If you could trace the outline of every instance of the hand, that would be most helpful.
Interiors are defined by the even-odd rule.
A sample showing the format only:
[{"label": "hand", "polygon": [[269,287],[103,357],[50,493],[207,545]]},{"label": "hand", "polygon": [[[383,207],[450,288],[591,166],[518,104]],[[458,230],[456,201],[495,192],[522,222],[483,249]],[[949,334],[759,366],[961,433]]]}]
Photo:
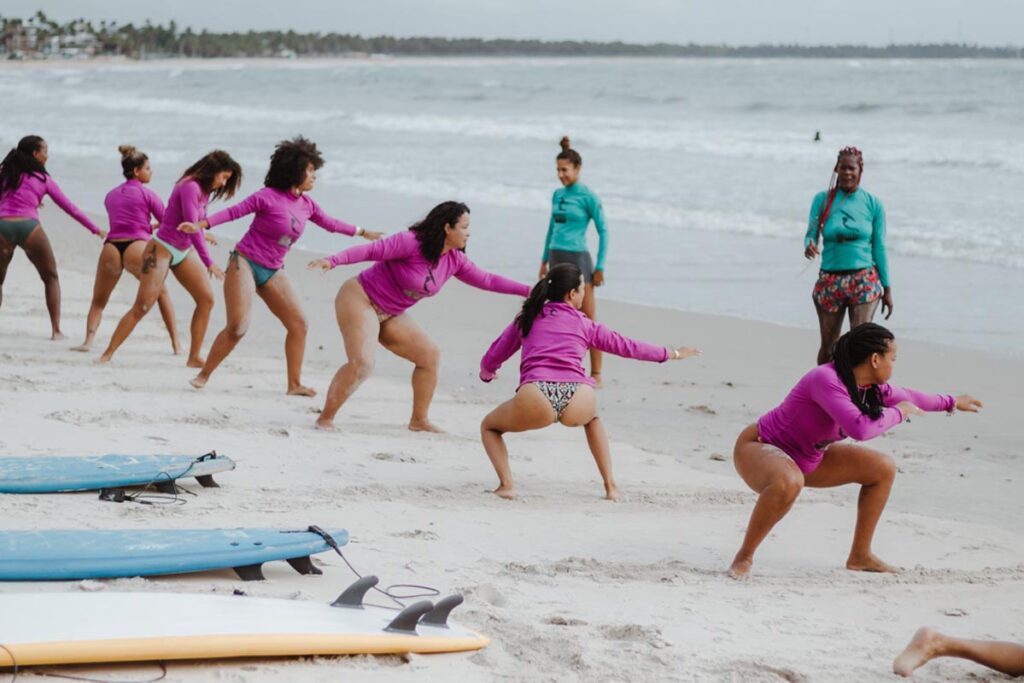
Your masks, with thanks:
[{"label": "hand", "polygon": [[108,231],[104,230],[101,229],[96,235],[100,238],[104,240],[105,240],[108,234]]},{"label": "hand", "polygon": [[316,270],[318,269],[325,273],[330,271],[333,267],[328,259],[323,258],[310,261],[307,266],[308,270]]},{"label": "hand", "polygon": [[911,415],[919,416],[923,416],[925,413],[913,403],[909,401],[901,401],[896,407],[901,413],[905,422]]},{"label": "hand", "polygon": [[681,346],[683,347],[673,348],[669,349],[669,360],[680,360],[695,356],[702,355],[702,350],[695,347]]},{"label": "hand", "polygon": [[482,370],[479,375],[481,381],[486,382],[490,382],[498,378],[498,373],[488,373]]},{"label": "hand", "polygon": [[548,269],[548,262],[542,262],[538,275],[538,280],[543,279],[546,277]]},{"label": "hand", "polygon": [[891,287],[886,287],[883,291],[881,307],[885,320],[888,320],[892,314],[893,310],[893,299],[891,291]]},{"label": "hand", "polygon": [[382,232],[370,231],[363,228],[362,237],[368,241],[375,241],[380,239],[386,234]]},{"label": "hand", "polygon": [[218,246],[218,240],[211,234],[207,232],[203,234],[203,237],[206,242],[212,246]]},{"label": "hand", "polygon": [[219,268],[216,264],[211,264],[208,268],[209,274],[214,277],[219,281],[223,281],[225,276],[223,270]]},{"label": "hand", "polygon": [[806,246],[804,253],[805,259],[812,260],[818,256],[820,252],[816,243],[811,243]]},{"label": "hand", "polygon": [[979,409],[983,407],[982,402],[974,398],[968,394],[962,394],[956,398],[955,409],[964,412],[979,412]]},{"label": "hand", "polygon": [[595,287],[601,287],[604,283],[604,271],[599,269],[593,272],[592,277],[592,285]]}]

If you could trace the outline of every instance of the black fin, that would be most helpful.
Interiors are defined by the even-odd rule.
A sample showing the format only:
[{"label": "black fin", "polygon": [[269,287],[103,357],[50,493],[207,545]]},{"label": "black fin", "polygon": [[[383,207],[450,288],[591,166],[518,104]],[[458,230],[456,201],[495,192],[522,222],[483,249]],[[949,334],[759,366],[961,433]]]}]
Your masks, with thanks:
[{"label": "black fin", "polygon": [[433,609],[434,605],[428,600],[423,600],[405,608],[385,627],[384,631],[417,635],[416,626],[420,618],[425,614]]},{"label": "black fin", "polygon": [[234,570],[243,581],[265,580],[265,576],[263,574],[261,569],[262,563],[258,563],[252,565],[233,567]]},{"label": "black fin", "polygon": [[200,485],[205,488],[218,488],[221,486],[214,480],[213,475],[201,475],[194,477]]},{"label": "black fin", "polygon": [[451,612],[464,601],[463,595],[454,594],[446,597],[438,601],[432,610],[423,616],[419,623],[427,625],[438,627],[448,628],[447,620]]},{"label": "black fin", "polygon": [[287,561],[294,570],[303,575],[319,575],[323,573],[320,569],[313,565],[310,556],[302,556],[304,557],[292,558],[287,559]]},{"label": "black fin", "polygon": [[359,579],[350,585],[332,604],[332,606],[339,607],[345,607],[363,609],[362,602],[365,594],[379,582],[378,576],[368,575]]},{"label": "black fin", "polygon": [[168,494],[177,494],[178,490],[174,480],[163,480],[155,482],[155,488],[159,493]]}]

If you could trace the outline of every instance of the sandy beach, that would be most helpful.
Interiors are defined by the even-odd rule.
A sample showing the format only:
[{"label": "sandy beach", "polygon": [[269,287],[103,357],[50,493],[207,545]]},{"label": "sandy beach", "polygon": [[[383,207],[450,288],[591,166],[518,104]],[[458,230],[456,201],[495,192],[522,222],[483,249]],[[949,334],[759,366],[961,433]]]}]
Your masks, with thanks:
[{"label": "sandy beach", "polygon": [[[443,371],[432,417],[448,434],[414,434],[405,429],[410,403],[409,366],[381,349],[375,374],[338,416],[336,434],[312,429],[323,393],[344,356],[332,309],[337,287],[363,266],[340,268],[325,276],[304,270],[310,253],[292,252],[285,270],[300,292],[311,326],[303,379],[322,395],[312,399],[284,396],[283,329],[257,301],[249,334],[201,392],[190,388],[183,357],[174,357],[158,316],[151,313],[106,368],[92,363],[135,294],[135,281],[125,273],[105,313],[94,354],[71,353],[84,331],[99,242],[49,205],[41,215],[57,255],[62,285],[64,341],[50,343],[40,281],[20,250],[12,262],[0,311],[0,453],[10,456],[174,452],[199,454],[214,449],[239,461],[238,470],[219,476],[222,489],[202,490],[184,505],[161,507],[99,502],[94,494],[0,496],[0,527],[7,529],[342,525],[352,533],[345,555],[361,572],[378,574],[384,583],[419,583],[467,596],[455,618],[493,638],[490,647],[471,655],[331,658],[170,663],[168,681],[484,680],[515,681],[892,681],[891,661],[918,627],[927,623],[962,636],[1024,641],[1019,605],[1024,604],[1024,462],[1020,451],[1023,360],[913,340],[902,341],[894,383],[942,393],[969,392],[986,402],[982,414],[915,418],[872,444],[896,458],[900,473],[875,540],[878,556],[907,570],[900,575],[870,575],[843,570],[855,515],[857,488],[805,491],[759,552],[753,580],[740,584],[724,576],[755,500],[731,467],[736,433],[778,402],[814,361],[816,332],[756,322],[601,301],[599,317],[625,334],[658,343],[699,345],[703,357],[662,366],[608,358],[600,404],[624,501],[606,503],[582,430],[559,427],[508,438],[520,499],[509,503],[486,492],[497,483],[479,441],[479,419],[515,390],[518,355],[489,386],[476,380],[479,357],[518,309],[515,299],[479,292],[454,281],[437,298],[418,304],[412,313],[443,349]],[[229,593],[330,602],[354,578],[338,556],[322,554],[322,577],[298,576],[282,562],[266,566],[267,581],[242,583],[230,572],[100,582],[2,585],[0,591],[178,591]],[[998,681],[1006,678],[959,660],[937,660],[917,673],[916,681]],[[77,675],[147,677],[156,665],[61,668]],[[183,335],[192,309],[183,289],[169,279]],[[206,346],[224,323],[222,292],[218,298]],[[223,265],[230,247],[224,239],[211,253]],[[475,206],[474,223],[485,227],[489,209]],[[502,273],[526,281],[535,273]]]}]

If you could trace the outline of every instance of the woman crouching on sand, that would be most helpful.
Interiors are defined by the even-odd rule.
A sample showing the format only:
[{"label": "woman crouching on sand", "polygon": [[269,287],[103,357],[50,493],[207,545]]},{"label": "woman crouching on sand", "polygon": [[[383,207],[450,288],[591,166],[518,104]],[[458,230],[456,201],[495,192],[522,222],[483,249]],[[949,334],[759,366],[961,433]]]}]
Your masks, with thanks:
[{"label": "woman crouching on sand", "polygon": [[618,500],[618,489],[613,477],[608,439],[596,409],[595,379],[584,372],[581,359],[592,348],[628,358],[658,362],[683,359],[702,353],[693,347],[668,348],[630,339],[589,318],[581,312],[587,286],[580,268],[572,264],[560,264],[552,267],[533,288],[520,313],[491,346],[481,361],[480,379],[487,382],[494,379],[500,366],[521,348],[520,383],[514,398],[502,404],[486,416],[481,425],[481,435],[484,447],[499,478],[499,487],[492,492],[503,498],[514,499],[515,493],[503,433],[541,429],[557,422],[570,427],[584,426],[588,443],[603,481],[607,500]]},{"label": "woman crouching on sand", "polygon": [[[97,362],[106,363],[157,301],[170,272],[196,301],[191,323],[191,341],[187,367],[200,368],[205,364],[200,352],[215,298],[208,276],[222,280],[225,274],[211,260],[202,233],[187,234],[178,229],[182,223],[195,223],[205,218],[209,199],[231,198],[241,183],[241,166],[226,152],[215,149],[187,168],[172,191],[159,228],[144,250],[139,290],[134,304],[119,322],[106,349]],[[198,258],[192,254],[193,246]]]},{"label": "woman crouching on sand", "polygon": [[859,445],[838,442],[848,437],[864,442],[925,411],[977,411],[983,404],[969,395],[936,395],[888,385],[898,350],[893,333],[878,324],[866,323],[852,329],[836,341],[832,361],[812,369],[793,388],[783,403],[740,432],[734,451],[734,464],[741,477],[759,496],[748,525],[744,540],[728,572],[732,578],[745,578],[750,571],[756,549],[779,520],[789,511],[804,485],[822,488],[854,483],[861,484],[854,540],[845,566],[852,571],[898,572],[873,554],[871,547],[874,532],[893,485],[896,467],[890,456]]},{"label": "woman crouching on sand", "polygon": [[373,370],[377,343],[415,365],[412,376],[413,406],[408,428],[413,431],[441,431],[430,422],[428,413],[437,382],[440,350],[407,312],[419,299],[436,295],[452,276],[474,287],[498,293],[525,296],[530,292],[528,286],[482,270],[470,261],[464,251],[469,238],[470,212],[466,205],[456,201],[446,201],[434,207],[424,219],[402,232],[366,245],[351,247],[328,258],[311,261],[307,267],[326,272],[337,266],[365,261],[377,261],[374,265],[343,284],[336,298],[335,307],[338,324],[343,337],[347,361],[336,373],[330,385],[323,409],[316,423],[317,428],[331,430],[336,413]]}]

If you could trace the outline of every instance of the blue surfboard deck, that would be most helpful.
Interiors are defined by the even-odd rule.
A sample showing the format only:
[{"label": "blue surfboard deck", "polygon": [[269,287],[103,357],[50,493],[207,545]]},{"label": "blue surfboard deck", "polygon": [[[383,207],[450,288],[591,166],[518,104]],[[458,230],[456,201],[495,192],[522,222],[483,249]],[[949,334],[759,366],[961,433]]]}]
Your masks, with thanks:
[{"label": "blue surfboard deck", "polygon": [[217,486],[212,480],[212,474],[235,469],[235,462],[226,456],[211,453],[203,456],[179,455],[114,455],[67,457],[54,457],[48,456],[0,458],[0,493],[48,493],[81,491],[116,487],[166,484],[181,478],[196,478],[205,486]]},{"label": "blue surfboard deck", "polygon": [[[310,555],[331,550],[322,535],[306,530],[258,529],[239,528],[235,529],[51,530],[0,531],[0,580],[13,581],[72,580],[176,574],[228,568],[234,568],[244,580],[263,579],[259,566],[267,561],[286,560],[300,573],[321,573],[309,560]],[[339,546],[347,544],[348,534],[345,529],[328,529],[328,533]]]}]

